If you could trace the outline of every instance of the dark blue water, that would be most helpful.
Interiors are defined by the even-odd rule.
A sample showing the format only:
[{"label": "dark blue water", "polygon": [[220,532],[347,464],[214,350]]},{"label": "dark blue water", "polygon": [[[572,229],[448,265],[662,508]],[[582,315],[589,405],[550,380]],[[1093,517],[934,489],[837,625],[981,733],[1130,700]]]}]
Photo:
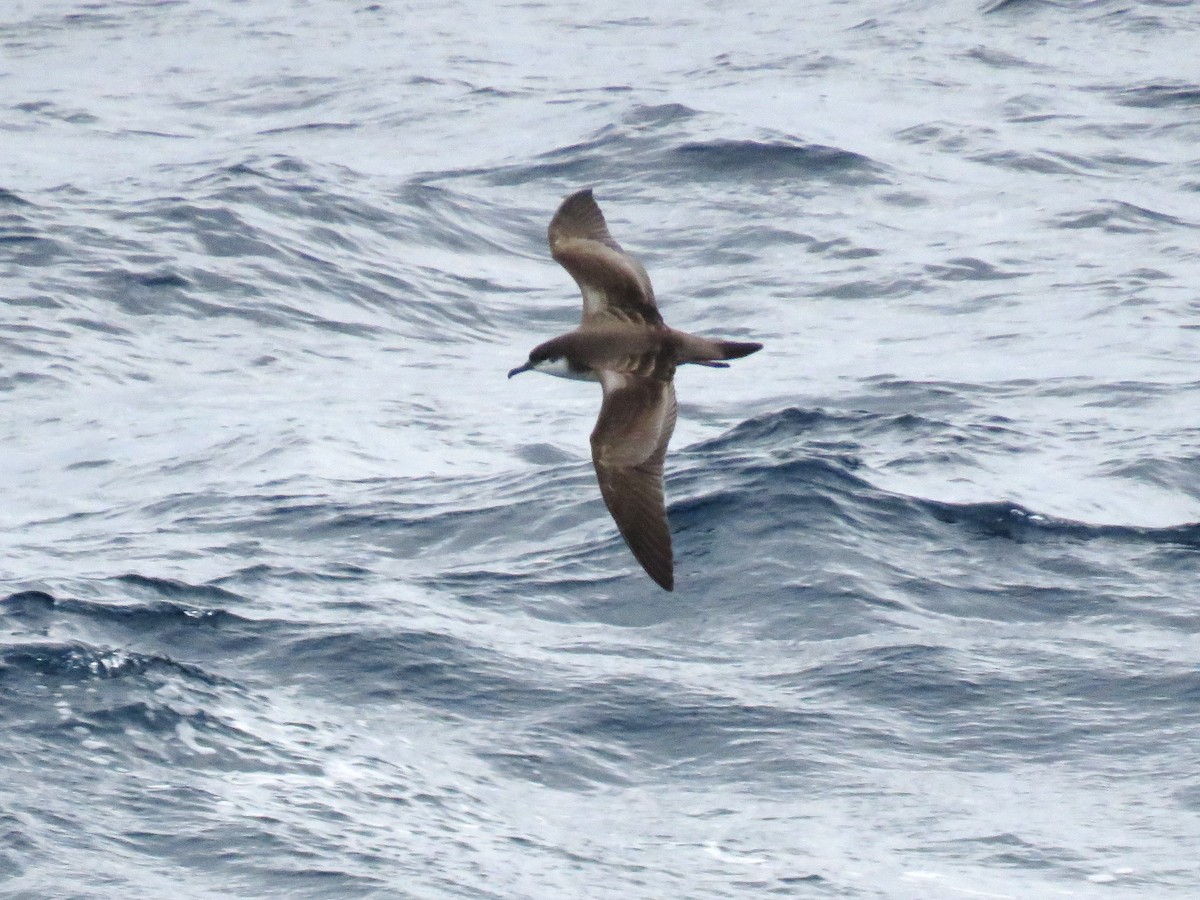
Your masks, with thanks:
[{"label": "dark blue water", "polygon": [[[12,2],[0,12],[0,475],[0,894],[6,897],[716,897],[909,898],[1194,897],[1200,894],[1200,72],[1200,10],[1186,2],[821,3],[808,5],[452,4],[433,9],[367,3],[77,2]],[[594,387],[544,378],[504,379],[532,346],[577,322],[580,298],[545,246],[545,225],[561,197],[592,185],[618,240],[647,264],[668,322],[686,330],[763,341],[767,349],[726,369],[679,372],[680,420],[666,470],[678,589],[662,593],[633,561],[599,499],[586,441],[600,402]]]}]

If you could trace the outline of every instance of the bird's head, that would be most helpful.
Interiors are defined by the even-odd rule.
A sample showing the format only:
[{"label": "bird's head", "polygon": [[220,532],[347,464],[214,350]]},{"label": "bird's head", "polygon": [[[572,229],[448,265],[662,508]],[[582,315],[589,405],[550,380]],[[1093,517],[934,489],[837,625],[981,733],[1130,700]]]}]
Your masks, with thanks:
[{"label": "bird's head", "polygon": [[526,371],[541,371],[548,374],[563,374],[568,369],[564,350],[559,339],[553,339],[535,347],[530,351],[528,359],[525,363],[511,370],[508,374],[509,378]]},{"label": "bird's head", "polygon": [[508,378],[527,371],[536,371],[540,368],[546,367],[558,362],[562,358],[558,356],[553,356],[538,348],[530,353],[528,360],[523,364],[513,369],[508,372]]}]

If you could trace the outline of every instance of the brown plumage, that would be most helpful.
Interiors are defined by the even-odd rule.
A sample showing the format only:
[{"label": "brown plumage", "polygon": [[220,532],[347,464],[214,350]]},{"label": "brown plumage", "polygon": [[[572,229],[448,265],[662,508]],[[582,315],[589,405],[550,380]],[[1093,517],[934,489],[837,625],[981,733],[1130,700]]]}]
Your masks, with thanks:
[{"label": "brown plumage", "polygon": [[614,240],[589,188],[566,197],[549,225],[548,238],[552,255],[578,283],[585,304],[579,328],[535,347],[526,363],[509,372],[509,377],[524,371],[539,370],[562,377],[599,381],[603,389],[602,407],[591,437],[592,457],[603,499],[629,548],[650,577],[666,590],[674,590],[673,555],[663,491],[663,466],[677,411],[673,379],[676,366],[689,363],[726,368],[725,360],[747,356],[763,347],[759,343],[716,340],[676,331],[663,323],[646,269]]}]

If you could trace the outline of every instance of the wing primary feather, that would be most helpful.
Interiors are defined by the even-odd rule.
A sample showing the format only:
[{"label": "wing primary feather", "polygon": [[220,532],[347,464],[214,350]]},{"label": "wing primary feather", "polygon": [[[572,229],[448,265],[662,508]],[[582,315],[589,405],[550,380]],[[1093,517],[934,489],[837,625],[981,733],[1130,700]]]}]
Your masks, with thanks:
[{"label": "wing primary feather", "polygon": [[586,188],[571,195],[564,200],[550,223],[548,236],[551,249],[555,250],[555,245],[572,238],[597,241],[619,252],[624,252],[609,232],[605,218],[594,198],[592,188]]}]

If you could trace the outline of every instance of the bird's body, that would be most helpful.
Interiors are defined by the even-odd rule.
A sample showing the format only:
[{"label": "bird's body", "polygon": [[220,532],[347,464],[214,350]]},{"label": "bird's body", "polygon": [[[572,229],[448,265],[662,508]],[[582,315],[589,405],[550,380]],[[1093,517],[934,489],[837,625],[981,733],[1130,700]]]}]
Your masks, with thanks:
[{"label": "bird's body", "polygon": [[663,323],[646,270],[612,238],[590,188],[566,197],[550,223],[548,237],[552,255],[578,282],[585,304],[580,327],[533,348],[526,363],[508,374],[534,370],[577,380],[600,381],[605,396],[591,440],[592,454],[602,496],[628,546],[648,574],[664,589],[673,590],[673,555],[663,493],[663,464],[677,413],[673,379],[677,365],[688,363],[725,368],[723,360],[739,358],[761,349],[762,344],[717,340],[679,332]]}]

